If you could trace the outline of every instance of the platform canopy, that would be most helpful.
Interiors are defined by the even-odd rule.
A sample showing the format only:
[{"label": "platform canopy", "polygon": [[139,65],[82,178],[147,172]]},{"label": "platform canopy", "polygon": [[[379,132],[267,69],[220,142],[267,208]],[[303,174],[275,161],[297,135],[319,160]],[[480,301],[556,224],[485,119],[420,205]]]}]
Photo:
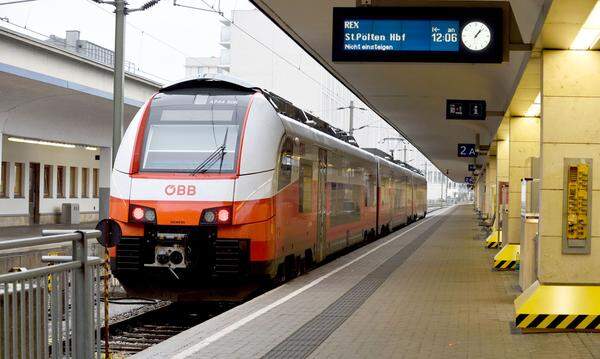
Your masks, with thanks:
[{"label": "platform canopy", "polygon": [[[332,62],[332,15],[334,7],[354,7],[366,3],[370,6],[442,6],[450,4],[467,8],[490,2],[480,1],[459,1],[341,0],[330,1],[316,0],[290,1],[264,0],[252,0],[255,6],[269,17],[312,56],[422,152],[442,171],[448,174],[452,180],[463,182],[465,176],[469,176],[468,163],[472,163],[472,159],[457,157],[457,145],[461,143],[474,143],[478,133],[482,145],[490,144],[502,118],[508,108],[531,54],[531,42],[536,40],[552,0],[514,0],[509,2],[511,9],[508,19],[510,32],[509,60],[499,64],[384,62]],[[486,121],[446,121],[446,99],[486,99],[488,115]]]}]

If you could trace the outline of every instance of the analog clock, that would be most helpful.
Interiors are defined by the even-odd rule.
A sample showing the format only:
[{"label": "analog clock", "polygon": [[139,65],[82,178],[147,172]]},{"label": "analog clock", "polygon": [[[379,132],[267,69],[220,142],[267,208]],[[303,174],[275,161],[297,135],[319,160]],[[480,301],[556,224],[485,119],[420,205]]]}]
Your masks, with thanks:
[{"label": "analog clock", "polygon": [[473,51],[479,51],[483,50],[488,47],[491,41],[491,32],[489,27],[485,24],[481,22],[477,21],[473,21],[464,26],[463,30],[461,35],[463,44],[469,49]]}]

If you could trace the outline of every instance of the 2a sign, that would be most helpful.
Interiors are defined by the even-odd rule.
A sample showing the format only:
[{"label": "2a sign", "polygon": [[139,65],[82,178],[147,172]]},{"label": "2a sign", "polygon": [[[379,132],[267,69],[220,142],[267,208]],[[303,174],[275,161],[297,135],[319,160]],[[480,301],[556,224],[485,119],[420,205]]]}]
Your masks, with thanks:
[{"label": "2a sign", "polygon": [[458,157],[462,157],[466,158],[473,157],[477,157],[476,147],[475,144],[458,144]]}]

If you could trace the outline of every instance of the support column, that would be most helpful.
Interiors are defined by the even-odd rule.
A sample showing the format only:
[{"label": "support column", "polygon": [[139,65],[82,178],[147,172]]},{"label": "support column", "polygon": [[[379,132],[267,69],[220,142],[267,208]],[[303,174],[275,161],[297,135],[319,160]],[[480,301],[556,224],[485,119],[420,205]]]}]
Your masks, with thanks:
[{"label": "support column", "polygon": [[[520,328],[562,330],[556,328],[581,329],[600,329],[600,216],[600,102],[600,53],[596,51],[543,51],[542,56],[542,111],[540,149],[540,208],[538,254],[538,281],[530,287],[515,301],[516,325]],[[589,178],[592,194],[587,217],[591,224],[591,228],[582,244],[587,242],[592,245],[589,253],[572,254],[571,248],[563,248],[563,236],[566,226],[563,215],[563,200],[566,188],[565,159],[591,159],[591,169]],[[582,179],[577,173],[577,182]],[[577,206],[582,206],[578,199]],[[579,188],[575,193],[579,196]]]},{"label": "support column", "polygon": [[[510,141],[507,135],[505,138],[498,140],[497,145],[497,157],[496,155],[497,163],[496,190],[497,194],[496,199],[497,203],[495,208],[499,225],[503,215],[501,212],[503,210],[502,205],[498,200],[501,196],[501,190],[502,192],[501,184],[506,185],[509,181],[509,155]],[[508,118],[505,118],[501,126],[505,126],[508,131]]]},{"label": "support column", "polygon": [[539,157],[540,137],[540,119],[536,117],[514,117],[510,119],[510,139],[511,137],[509,168],[509,194],[508,233],[506,237],[509,244],[519,244],[521,232],[521,179],[529,176],[531,170],[529,158],[534,157]]},{"label": "support column", "polygon": [[99,177],[99,220],[105,219],[109,218],[110,187],[110,180],[112,169],[111,163],[112,161],[111,152],[111,148],[107,147],[101,147],[100,150]]},{"label": "support column", "polygon": [[485,213],[485,182],[486,184],[485,176],[485,172],[482,171],[482,172],[478,179],[477,184],[477,191],[478,209],[482,214]]},{"label": "support column", "polygon": [[486,166],[485,187],[485,212],[489,219],[494,215],[497,202],[497,194],[496,190],[497,180],[497,163],[496,156],[488,156],[488,162]]},{"label": "support column", "polygon": [[[503,195],[502,191],[508,191],[506,187],[509,183],[510,161],[509,162],[510,149],[512,145],[512,140],[510,137],[510,117],[504,117],[498,130],[496,138],[496,144],[497,162],[496,199],[497,203],[496,207],[497,227],[495,236],[487,243],[487,247],[492,248],[499,247],[502,243],[502,249],[495,255],[492,267],[497,270],[515,270],[517,262],[516,260],[518,248],[513,246],[506,245],[507,227],[507,204],[500,202],[499,198],[503,198],[506,202],[507,192]],[[496,239],[496,243],[492,240]]]},{"label": "support column", "polygon": [[[507,118],[510,142],[508,150],[509,154],[508,169],[509,174],[508,178],[509,188],[508,211],[505,216],[506,224],[503,224],[503,230],[502,234],[503,248],[494,258],[493,268],[497,270],[514,270],[520,265],[521,251],[520,245],[521,227],[520,207],[521,201],[521,179],[527,176],[530,171],[530,163],[529,158],[539,156],[539,118],[524,118],[515,117],[511,118]],[[500,143],[498,146],[500,153]]]}]

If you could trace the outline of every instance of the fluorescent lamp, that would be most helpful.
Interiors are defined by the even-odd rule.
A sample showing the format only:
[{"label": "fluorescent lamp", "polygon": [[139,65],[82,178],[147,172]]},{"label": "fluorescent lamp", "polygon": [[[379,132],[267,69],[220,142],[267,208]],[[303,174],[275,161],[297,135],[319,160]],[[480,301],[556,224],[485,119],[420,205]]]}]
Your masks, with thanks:
[{"label": "fluorescent lamp", "polygon": [[541,114],[541,92],[540,94],[539,92],[534,101],[525,114],[526,117],[539,117]]},{"label": "fluorescent lamp", "polygon": [[575,39],[571,45],[570,49],[575,50],[589,50],[597,43],[600,38],[600,1],[595,4],[593,9],[580,30]]},{"label": "fluorescent lamp", "polygon": [[87,146],[86,145],[85,149],[91,151],[97,151],[98,149],[97,147]]},{"label": "fluorescent lamp", "polygon": [[9,137],[8,140],[14,142],[33,144],[50,146],[68,148],[74,148],[77,147],[73,144],[54,142],[39,140],[35,140],[23,138],[13,137]]}]

